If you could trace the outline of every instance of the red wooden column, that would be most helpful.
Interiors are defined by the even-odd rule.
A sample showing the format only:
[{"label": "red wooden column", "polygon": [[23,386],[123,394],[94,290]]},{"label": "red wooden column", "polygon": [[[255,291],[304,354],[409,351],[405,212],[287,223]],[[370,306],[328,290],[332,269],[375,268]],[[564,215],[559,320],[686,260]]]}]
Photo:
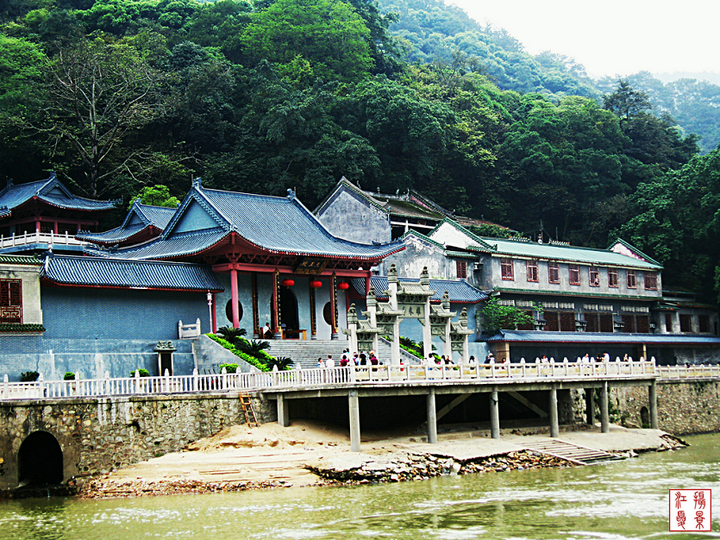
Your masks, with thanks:
[{"label": "red wooden column", "polygon": [[337,308],[337,296],[336,279],[336,275],[333,271],[330,282],[331,286],[330,294],[331,310],[331,340],[336,340],[339,338],[337,328],[337,321],[338,317]]},{"label": "red wooden column", "polygon": [[279,305],[280,284],[279,283],[279,270],[275,269],[273,276],[273,284],[272,307],[272,321],[273,331],[275,335],[275,338],[282,337]]},{"label": "red wooden column", "polygon": [[232,308],[233,328],[239,328],[239,297],[238,292],[237,269],[230,269],[231,285],[231,296]]}]

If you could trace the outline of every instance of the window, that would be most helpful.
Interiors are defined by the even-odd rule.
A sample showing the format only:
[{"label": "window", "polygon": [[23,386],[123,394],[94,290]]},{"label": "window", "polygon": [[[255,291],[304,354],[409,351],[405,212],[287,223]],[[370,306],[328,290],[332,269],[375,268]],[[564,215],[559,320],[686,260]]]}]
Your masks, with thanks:
[{"label": "window", "polygon": [[528,282],[538,282],[538,265],[537,261],[526,261],[527,279]]},{"label": "window", "polygon": [[599,315],[600,325],[600,332],[605,333],[614,333],[614,326],[613,315],[608,313]]},{"label": "window", "polygon": [[611,287],[615,288],[619,287],[619,281],[618,270],[616,269],[608,269],[608,283],[609,287]]},{"label": "window", "polygon": [[626,275],[627,277],[627,288],[634,289],[635,289],[637,285],[636,278],[636,272],[631,270],[628,270]]},{"label": "window", "polygon": [[699,314],[699,331],[702,333],[709,333],[710,331],[710,319],[709,315],[705,314],[701,314],[700,316]]},{"label": "window", "polygon": [[647,290],[657,290],[657,274],[645,272],[644,277],[644,288]]},{"label": "window", "polygon": [[622,332],[629,333],[635,333],[636,329],[635,328],[635,315],[629,315],[623,314],[622,316],[623,328]]},{"label": "window", "polygon": [[672,315],[671,313],[665,313],[665,320],[666,332],[671,333],[673,332],[673,328]]},{"label": "window", "polygon": [[456,275],[458,279],[463,279],[467,278],[467,262],[465,261],[456,261]]},{"label": "window", "polygon": [[502,279],[505,280],[514,281],[514,277],[513,260],[511,259],[501,259],[501,269]]},{"label": "window", "polygon": [[599,270],[596,268],[590,268],[589,271],[589,285],[593,287],[599,287],[600,283],[599,274]]},{"label": "window", "polygon": [[580,285],[580,267],[577,265],[569,265],[569,281],[570,285]]},{"label": "window", "polygon": [[0,323],[22,323],[22,293],[21,280],[17,279],[7,279],[5,280],[0,280]]},{"label": "window", "polygon": [[[518,331],[519,330],[534,330],[535,328],[534,320],[531,322],[529,322],[525,324],[521,324],[517,326]],[[531,318],[533,318],[533,311],[524,311],[525,315],[526,315]]]},{"label": "window", "polygon": [[548,279],[549,283],[560,283],[559,266],[557,262],[548,262]]},{"label": "window", "polygon": [[680,332],[692,332],[692,320],[690,314],[679,314],[680,324]]},{"label": "window", "polygon": [[546,324],[544,328],[545,331],[555,331],[572,332],[576,331],[575,322],[575,312],[565,312],[545,311],[543,314]]},{"label": "window", "polygon": [[636,325],[636,333],[650,333],[650,321],[649,316],[645,315],[637,315],[635,323]]}]

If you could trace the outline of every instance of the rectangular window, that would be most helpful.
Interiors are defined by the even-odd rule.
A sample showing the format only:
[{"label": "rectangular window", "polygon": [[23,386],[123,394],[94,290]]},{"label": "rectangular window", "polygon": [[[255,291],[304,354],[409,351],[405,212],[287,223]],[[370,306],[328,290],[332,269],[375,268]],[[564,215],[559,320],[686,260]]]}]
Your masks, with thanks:
[{"label": "rectangular window", "polygon": [[613,314],[600,314],[599,319],[600,317],[600,332],[605,333],[614,333]]},{"label": "rectangular window", "polygon": [[544,311],[543,315],[546,322],[544,329],[546,331],[559,331],[560,327],[559,318],[559,312],[552,312]]},{"label": "rectangular window", "polygon": [[665,320],[666,332],[671,333],[673,332],[672,314],[670,313],[665,313]]},{"label": "rectangular window", "polygon": [[645,315],[636,315],[636,333],[650,333],[650,323],[649,316]]},{"label": "rectangular window", "polygon": [[548,262],[548,279],[549,283],[560,283],[559,266],[557,262]]},{"label": "rectangular window", "polygon": [[575,312],[560,312],[560,330],[564,332],[572,332],[576,331],[575,318]]},{"label": "rectangular window", "polygon": [[537,261],[526,261],[527,279],[528,282],[538,282],[538,265]]},{"label": "rectangular window", "polygon": [[680,331],[684,333],[687,332],[692,332],[692,319],[690,314],[679,314],[680,324]]},{"label": "rectangular window", "polygon": [[467,262],[465,261],[456,261],[456,274],[458,279],[463,279],[467,278]]},{"label": "rectangular window", "polygon": [[600,285],[599,270],[596,268],[590,268],[589,271],[589,285],[593,287],[599,287]]},{"label": "rectangular window", "polygon": [[581,285],[580,278],[580,268],[578,265],[574,265],[570,264],[569,267],[569,281],[570,285]]},{"label": "rectangular window", "polygon": [[644,288],[647,290],[657,290],[657,274],[645,272],[644,277]]},{"label": "rectangular window", "polygon": [[513,260],[511,259],[501,259],[501,272],[503,280],[514,281],[514,277]]},{"label": "rectangular window", "polygon": [[709,315],[703,314],[699,316],[699,331],[702,333],[709,333],[710,331],[710,319]]},{"label": "rectangular window", "polygon": [[[535,328],[534,322],[527,322],[529,323],[518,325],[517,328],[519,330],[534,330]],[[526,311],[524,312],[528,317],[533,318],[533,311]]]},{"label": "rectangular window", "polygon": [[636,278],[636,272],[634,271],[628,270],[626,275],[627,277],[627,288],[631,289],[635,289],[637,285]]},{"label": "rectangular window", "polygon": [[632,315],[622,315],[623,328],[621,332],[628,333],[635,333],[635,317]]},{"label": "rectangular window", "polygon": [[615,269],[608,269],[608,283],[609,287],[616,288],[619,286],[619,280],[618,271]]},{"label": "rectangular window", "polygon": [[600,332],[599,322],[599,318],[598,314],[594,313],[585,313],[585,321],[586,323],[585,332],[592,332],[590,333]]},{"label": "rectangular window", "polygon": [[0,323],[22,323],[22,291],[21,280],[11,279],[6,280],[0,280]]}]

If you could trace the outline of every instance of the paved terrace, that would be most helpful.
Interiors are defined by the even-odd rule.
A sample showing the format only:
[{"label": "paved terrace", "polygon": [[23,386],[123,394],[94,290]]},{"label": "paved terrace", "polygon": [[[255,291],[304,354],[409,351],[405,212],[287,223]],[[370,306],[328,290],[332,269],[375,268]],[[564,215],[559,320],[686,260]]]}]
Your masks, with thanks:
[{"label": "paved terrace", "polygon": [[[549,417],[551,438],[559,435],[557,391],[571,388],[600,389],[601,431],[609,431],[608,390],[609,386],[649,386],[649,407],[651,427],[658,429],[656,380],[697,380],[720,379],[720,366],[685,366],[659,367],[652,358],[647,361],[568,362],[484,364],[478,365],[456,365],[360,366],[233,374],[228,373],[201,375],[197,371],[187,376],[176,376],[88,379],[10,383],[7,374],[0,386],[0,400],[74,399],[78,398],[154,394],[253,392],[277,402],[278,423],[289,426],[289,401],[298,399],[346,396],[349,401],[351,447],[355,452],[360,449],[359,397],[423,395],[427,398],[428,442],[437,442],[437,421],[447,410],[436,411],[435,396],[439,394],[459,395],[450,406],[454,407],[469,395],[476,393],[488,393],[490,401],[491,436],[498,439],[500,432],[498,392],[549,391]],[[594,423],[591,392],[586,392],[586,411],[589,423]]]}]

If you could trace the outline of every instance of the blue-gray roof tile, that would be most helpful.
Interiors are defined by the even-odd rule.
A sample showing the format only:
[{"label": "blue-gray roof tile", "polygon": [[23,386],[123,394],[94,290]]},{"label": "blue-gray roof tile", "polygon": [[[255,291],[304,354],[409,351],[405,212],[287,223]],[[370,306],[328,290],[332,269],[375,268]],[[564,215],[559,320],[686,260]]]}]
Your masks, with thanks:
[{"label": "blue-gray roof tile", "polygon": [[194,291],[211,291],[216,292],[224,290],[209,266],[161,261],[143,261],[123,260],[82,256],[48,255],[45,261],[42,273],[43,277],[57,284],[120,288],[131,288]]},{"label": "blue-gray roof tile", "polygon": [[[430,279],[429,289],[437,292],[431,297],[431,302],[440,302],[445,291],[447,291],[451,302],[456,303],[476,303],[487,299],[488,295],[472,286],[465,281],[461,280],[450,280]],[[371,276],[371,284],[378,299],[386,299],[384,291],[389,290],[388,279],[386,276]],[[354,288],[357,292],[363,296],[365,295],[365,280],[362,278],[355,278],[351,280]],[[418,282],[418,279],[406,278],[399,278],[400,283]]]},{"label": "blue-gray roof tile", "polygon": [[7,207],[10,211],[20,206],[35,197],[51,205],[59,208],[83,211],[108,210],[115,208],[114,201],[102,201],[83,198],[73,195],[57,178],[53,172],[48,179],[17,185],[9,184],[0,191],[0,207]]}]

